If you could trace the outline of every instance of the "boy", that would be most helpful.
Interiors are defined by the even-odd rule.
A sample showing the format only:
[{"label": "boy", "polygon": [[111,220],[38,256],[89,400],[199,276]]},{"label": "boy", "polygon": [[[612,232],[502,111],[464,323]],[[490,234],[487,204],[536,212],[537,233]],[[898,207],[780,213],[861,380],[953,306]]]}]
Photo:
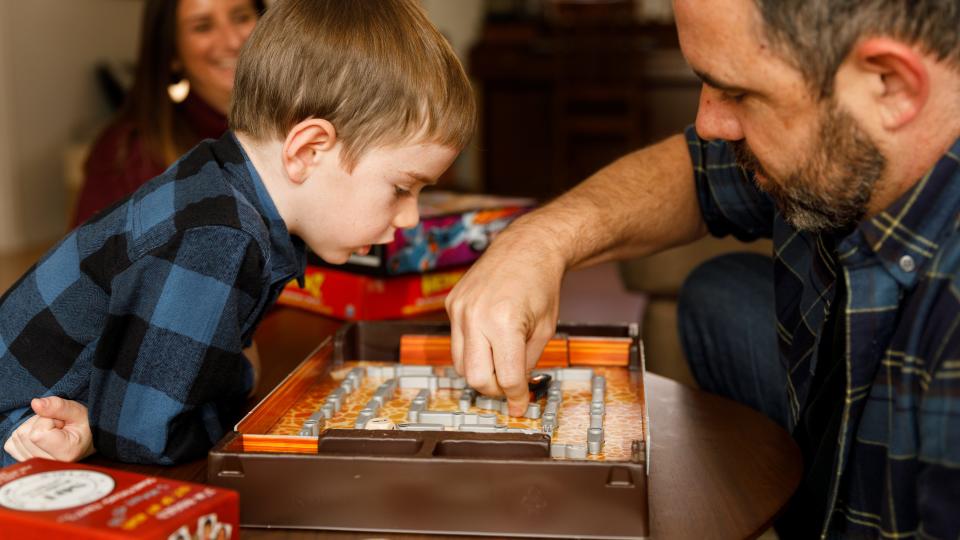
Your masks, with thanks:
[{"label": "boy", "polygon": [[371,244],[390,242],[395,230],[418,223],[416,197],[423,187],[436,181],[471,137],[476,117],[471,87],[453,51],[413,0],[280,0],[257,25],[238,61],[230,123],[232,130],[216,141],[205,141],[133,195],[73,231],[0,299],[0,440],[4,441],[3,464],[36,456],[73,461],[95,450],[115,460],[168,464],[203,455],[238,418],[256,374],[242,350],[251,344],[254,329],[288,280],[303,276],[306,245],[330,263],[344,263],[352,252],[366,253]]}]

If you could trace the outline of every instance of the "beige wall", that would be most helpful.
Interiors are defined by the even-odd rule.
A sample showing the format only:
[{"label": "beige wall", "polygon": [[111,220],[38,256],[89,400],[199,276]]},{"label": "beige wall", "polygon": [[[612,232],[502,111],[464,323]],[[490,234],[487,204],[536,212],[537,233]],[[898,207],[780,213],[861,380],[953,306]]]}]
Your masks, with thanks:
[{"label": "beige wall", "polygon": [[[110,115],[94,76],[94,66],[101,60],[130,60],[134,59],[142,0],[0,0],[0,257],[51,243],[64,234],[68,212],[63,163],[65,148],[73,141],[89,139]],[[424,6],[443,33],[448,36],[459,54],[465,59],[480,30],[483,0],[423,0]],[[466,188],[477,184],[475,159],[469,150],[456,164],[458,176]]]},{"label": "beige wall", "polygon": [[0,256],[53,241],[65,232],[67,211],[62,159],[66,144],[88,134],[108,117],[107,105],[101,95],[94,76],[94,65],[101,60],[133,59],[142,0],[0,0]]},{"label": "beige wall", "polygon": [[[447,36],[462,62],[466,65],[470,49],[479,37],[483,19],[483,0],[421,0],[430,18],[443,34]],[[479,137],[475,137],[473,144],[464,151],[454,165],[458,187],[468,190],[476,190],[483,186],[479,177],[478,146]]]}]

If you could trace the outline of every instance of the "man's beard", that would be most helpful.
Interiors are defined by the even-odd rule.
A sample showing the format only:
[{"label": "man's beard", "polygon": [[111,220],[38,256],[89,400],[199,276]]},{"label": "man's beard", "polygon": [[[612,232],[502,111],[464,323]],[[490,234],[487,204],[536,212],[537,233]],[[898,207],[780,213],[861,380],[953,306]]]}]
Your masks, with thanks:
[{"label": "man's beard", "polygon": [[814,232],[849,229],[862,220],[866,213],[874,186],[886,170],[886,159],[878,148],[850,115],[831,100],[824,106],[819,135],[809,156],[783,180],[768,174],[743,140],[732,143],[737,161],[744,169],[762,174],[768,180],[759,188],[771,196],[786,220],[796,229]]}]

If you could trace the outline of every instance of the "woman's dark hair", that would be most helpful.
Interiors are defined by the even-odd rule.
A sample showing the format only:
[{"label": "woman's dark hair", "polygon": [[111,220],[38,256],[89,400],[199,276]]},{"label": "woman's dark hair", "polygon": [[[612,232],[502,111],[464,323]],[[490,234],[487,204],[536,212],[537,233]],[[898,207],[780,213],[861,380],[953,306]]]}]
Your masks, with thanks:
[{"label": "woman's dark hair", "polygon": [[[168,95],[167,87],[181,78],[181,74],[172,72],[172,64],[176,54],[177,21],[176,13],[179,0],[148,0],[145,5],[141,25],[139,52],[134,82],[121,111],[120,115],[132,121],[149,157],[158,163],[169,165],[195,142],[195,136],[190,133],[189,125],[174,106]],[[264,0],[251,0],[259,15],[263,14],[266,8]],[[123,159],[126,150],[121,149],[119,159]]]}]

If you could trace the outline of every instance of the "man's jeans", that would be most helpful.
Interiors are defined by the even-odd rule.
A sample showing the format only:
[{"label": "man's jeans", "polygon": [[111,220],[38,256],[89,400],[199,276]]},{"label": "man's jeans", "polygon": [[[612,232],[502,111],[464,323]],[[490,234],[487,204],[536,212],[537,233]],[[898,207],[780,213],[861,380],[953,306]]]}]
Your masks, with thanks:
[{"label": "man's jeans", "polygon": [[692,372],[701,389],[727,397],[758,410],[784,427],[788,426],[786,371],[780,362],[777,350],[772,259],[758,254],[736,253],[721,256],[708,261],[693,271],[684,283],[680,296],[678,313],[680,337]]}]

